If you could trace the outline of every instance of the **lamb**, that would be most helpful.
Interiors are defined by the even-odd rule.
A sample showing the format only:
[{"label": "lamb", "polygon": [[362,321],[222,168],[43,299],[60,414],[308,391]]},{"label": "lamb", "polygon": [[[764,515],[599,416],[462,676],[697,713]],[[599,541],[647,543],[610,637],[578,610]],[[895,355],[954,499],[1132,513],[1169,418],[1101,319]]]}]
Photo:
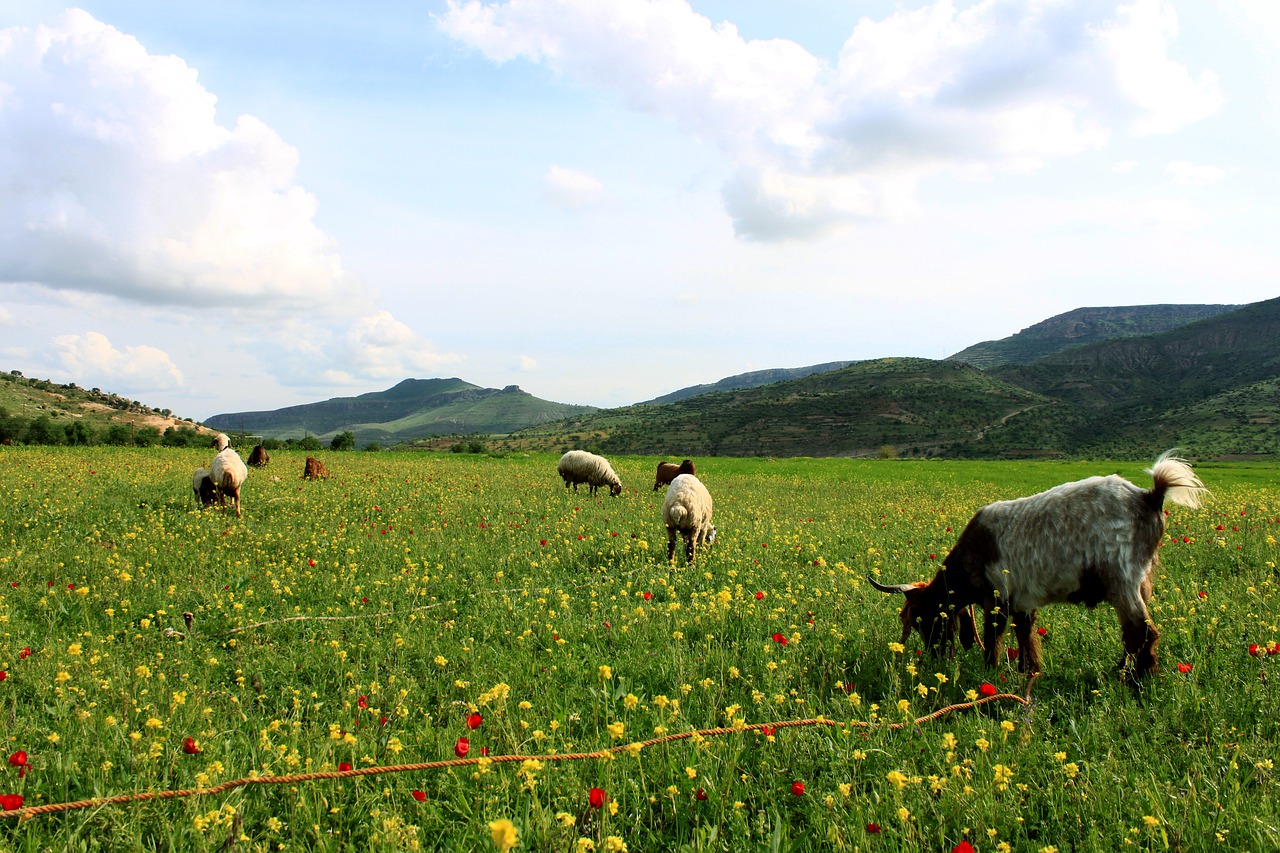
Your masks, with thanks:
[{"label": "lamb", "polygon": [[257,444],[253,449],[247,461],[248,465],[259,468],[264,467],[270,462],[270,456],[263,444]]},{"label": "lamb", "polygon": [[572,486],[575,493],[579,483],[588,483],[589,493],[593,496],[599,487],[608,485],[611,496],[617,496],[623,491],[620,479],[606,459],[582,450],[573,450],[564,454],[558,463],[557,470],[564,481],[566,489]]},{"label": "lamb", "polygon": [[210,506],[216,500],[217,491],[213,481],[205,468],[201,467],[196,469],[193,475],[193,491],[197,500],[202,507]]},{"label": "lamb", "polygon": [[678,465],[668,462],[660,462],[657,466],[653,491],[657,491],[660,487],[669,485],[678,474],[697,474],[694,464],[690,459],[686,459]]},{"label": "lamb", "polygon": [[1113,605],[1120,621],[1124,651],[1118,669],[1134,659],[1129,678],[1133,684],[1156,669],[1159,634],[1146,609],[1152,590],[1151,572],[1165,528],[1164,500],[1196,509],[1207,490],[1185,461],[1166,451],[1147,472],[1154,478],[1151,490],[1145,490],[1116,475],[1074,481],[1031,496],[989,504],[976,512],[934,578],[927,583],[887,585],[871,580],[872,585],[886,593],[903,593],[907,601],[901,611],[903,643],[915,628],[935,656],[954,649],[958,624],[965,647],[978,643],[971,605],[981,605],[985,612],[983,642],[986,666],[993,667],[1003,658],[1002,639],[1011,616],[1017,641],[1019,670],[1033,674],[1041,672],[1041,649],[1034,625],[1040,606],[1056,603],[1080,603],[1092,608],[1104,600]]},{"label": "lamb", "polygon": [[224,439],[225,442],[211,463],[209,476],[217,490],[220,507],[226,507],[226,498],[230,496],[238,518],[242,513],[240,490],[247,477],[248,470],[243,461],[229,443],[229,439],[221,433],[216,439],[220,444]]},{"label": "lamb", "polygon": [[716,530],[712,523],[713,501],[704,484],[694,474],[680,474],[674,478],[668,488],[663,507],[663,520],[667,530],[668,541],[667,562],[674,562],[677,533],[683,534],[685,542],[686,563],[693,563],[698,550],[713,543],[716,535]]}]

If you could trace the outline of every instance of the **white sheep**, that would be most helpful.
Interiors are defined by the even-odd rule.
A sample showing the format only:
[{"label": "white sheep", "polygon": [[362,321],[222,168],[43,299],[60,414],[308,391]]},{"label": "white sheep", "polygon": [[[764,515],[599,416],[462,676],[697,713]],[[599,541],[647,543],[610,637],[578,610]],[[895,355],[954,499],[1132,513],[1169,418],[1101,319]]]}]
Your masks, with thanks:
[{"label": "white sheep", "polygon": [[202,507],[211,505],[217,497],[216,488],[208,472],[204,467],[195,469],[192,482],[194,495]]},{"label": "white sheep", "polygon": [[231,442],[229,437],[224,433],[218,433],[212,440],[212,446],[218,453],[230,446]]},{"label": "white sheep", "polygon": [[[226,498],[230,496],[236,511],[237,517],[241,517],[241,507],[240,490],[248,475],[248,468],[233,448],[228,443],[220,450],[211,463],[209,476],[218,492],[219,504],[225,508]],[[220,435],[218,439],[226,439],[225,435]]]},{"label": "white sheep", "polygon": [[611,496],[617,496],[623,491],[620,479],[606,459],[582,450],[572,450],[562,456],[557,466],[557,471],[564,481],[566,489],[572,486],[575,492],[579,483],[588,483],[589,493],[594,495],[598,487],[608,485]]},{"label": "white sheep", "polygon": [[1189,507],[1198,507],[1205,487],[1188,465],[1169,451],[1159,457],[1151,469],[1153,488],[1145,490],[1118,476],[1094,477],[1065,484],[1032,496],[992,503],[977,510],[934,578],[927,583],[888,585],[870,581],[880,591],[905,594],[906,602],[901,611],[902,643],[916,629],[934,655],[953,647],[958,629],[966,648],[977,641],[972,605],[979,605],[986,611],[983,636],[987,666],[994,666],[1003,659],[1001,644],[1008,620],[1012,619],[1019,648],[1019,669],[1033,674],[1041,671],[1040,643],[1034,625],[1039,607],[1055,603],[1078,603],[1093,607],[1105,600],[1115,608],[1121,624],[1124,651],[1121,666],[1132,656],[1134,681],[1156,667],[1155,647],[1160,637],[1146,609],[1152,590],[1151,570],[1165,529],[1164,499]]},{"label": "white sheep", "polygon": [[677,533],[682,534],[685,540],[686,561],[692,564],[699,548],[704,548],[714,542],[716,530],[712,523],[713,500],[705,486],[694,474],[682,474],[675,477],[668,488],[663,507],[663,520],[667,530],[668,539],[667,562],[674,561]]}]

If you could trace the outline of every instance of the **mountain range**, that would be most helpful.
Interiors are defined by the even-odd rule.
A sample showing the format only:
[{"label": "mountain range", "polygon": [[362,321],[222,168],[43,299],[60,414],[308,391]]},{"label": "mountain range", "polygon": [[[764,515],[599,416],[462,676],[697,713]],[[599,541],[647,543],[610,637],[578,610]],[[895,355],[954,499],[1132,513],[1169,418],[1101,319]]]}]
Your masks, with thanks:
[{"label": "mountain range", "polygon": [[326,438],[342,430],[354,431],[360,443],[424,442],[442,434],[485,434],[490,448],[556,450],[587,446],[603,452],[685,456],[709,455],[930,456],[995,457],[1083,455],[1148,456],[1177,444],[1200,456],[1247,457],[1280,455],[1275,423],[1280,414],[1280,298],[1250,305],[1165,305],[1083,308],[1047,319],[1004,339],[976,344],[945,359],[888,358],[749,372],[682,389],[636,405],[604,410],[542,401],[516,388],[484,389],[458,379],[406,380],[388,391],[263,412],[218,415],[205,422],[210,427],[281,437],[310,433]]}]

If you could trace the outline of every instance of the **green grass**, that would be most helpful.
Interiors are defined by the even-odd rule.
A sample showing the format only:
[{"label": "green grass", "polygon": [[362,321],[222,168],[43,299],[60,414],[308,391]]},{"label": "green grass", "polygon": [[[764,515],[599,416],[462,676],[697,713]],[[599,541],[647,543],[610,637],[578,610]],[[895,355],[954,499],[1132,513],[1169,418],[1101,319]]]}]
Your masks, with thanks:
[{"label": "green grass", "polygon": [[[495,849],[489,823],[510,820],[525,850],[786,850],[947,851],[966,838],[980,851],[1274,849],[1280,844],[1274,762],[1280,736],[1279,655],[1250,656],[1248,646],[1278,641],[1276,576],[1280,506],[1274,465],[1216,465],[1199,469],[1214,495],[1202,511],[1173,507],[1153,604],[1164,668],[1135,696],[1111,670],[1121,648],[1114,612],[1062,606],[1043,611],[1046,674],[1035,683],[1031,708],[1007,700],[896,732],[885,725],[963,701],[984,682],[1018,693],[1025,683],[1011,667],[987,672],[976,653],[940,661],[896,651],[898,602],[865,584],[869,572],[897,582],[929,576],[977,506],[1092,474],[1118,472],[1141,484],[1148,463],[876,462],[697,458],[700,475],[715,497],[719,540],[697,567],[668,567],[651,456],[613,459],[628,489],[618,498],[567,493],[555,475],[555,455],[331,454],[329,481],[301,482],[303,454],[280,451],[244,487],[244,518],[194,509],[189,476],[207,451],[0,447],[0,705],[7,756],[25,750],[30,772],[0,762],[0,795],[22,794],[26,806],[209,785],[243,777],[452,759],[459,736],[494,755],[592,752],[670,732],[824,716],[841,724],[677,741],[608,760],[507,764],[236,789],[221,795],[84,809],[0,824],[0,850],[126,850]],[[608,792],[604,809],[589,805],[591,787]]]}]

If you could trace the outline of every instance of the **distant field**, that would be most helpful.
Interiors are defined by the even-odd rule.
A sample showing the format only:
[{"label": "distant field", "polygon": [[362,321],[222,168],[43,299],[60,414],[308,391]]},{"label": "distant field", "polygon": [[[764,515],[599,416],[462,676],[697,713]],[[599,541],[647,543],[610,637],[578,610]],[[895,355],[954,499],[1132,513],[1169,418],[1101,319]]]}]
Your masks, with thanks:
[{"label": "distant field", "polygon": [[[0,850],[491,850],[514,838],[517,850],[794,850],[947,851],[966,839],[979,851],[1280,849],[1276,778],[1280,724],[1277,579],[1280,469],[1260,463],[1198,467],[1213,495],[1202,511],[1172,506],[1152,610],[1162,633],[1162,671],[1135,697],[1111,671],[1121,646],[1113,611],[1063,607],[1043,611],[1046,674],[1034,684],[1030,708],[1005,699],[895,732],[888,727],[967,700],[983,683],[1020,695],[1026,684],[1013,667],[987,672],[976,653],[941,661],[889,648],[899,638],[898,601],[870,588],[867,574],[903,582],[932,574],[977,506],[1092,474],[1120,473],[1142,485],[1149,460],[1118,463],[696,459],[715,500],[719,540],[697,567],[668,567],[651,456],[613,458],[627,488],[619,498],[567,493],[555,474],[555,455],[325,453],[332,480],[302,482],[303,453],[276,451],[268,468],[250,471],[242,517],[194,508],[189,475],[209,451],[166,449],[0,447],[0,707],[4,713],[0,795],[29,807],[123,794],[211,787],[233,779],[422,763],[468,756],[530,755],[536,760],[241,787],[219,794],[81,809],[0,823]],[[554,755],[598,752],[654,737],[737,724],[739,731],[560,762]],[[833,722],[760,732],[743,727],[820,717]]]}]

